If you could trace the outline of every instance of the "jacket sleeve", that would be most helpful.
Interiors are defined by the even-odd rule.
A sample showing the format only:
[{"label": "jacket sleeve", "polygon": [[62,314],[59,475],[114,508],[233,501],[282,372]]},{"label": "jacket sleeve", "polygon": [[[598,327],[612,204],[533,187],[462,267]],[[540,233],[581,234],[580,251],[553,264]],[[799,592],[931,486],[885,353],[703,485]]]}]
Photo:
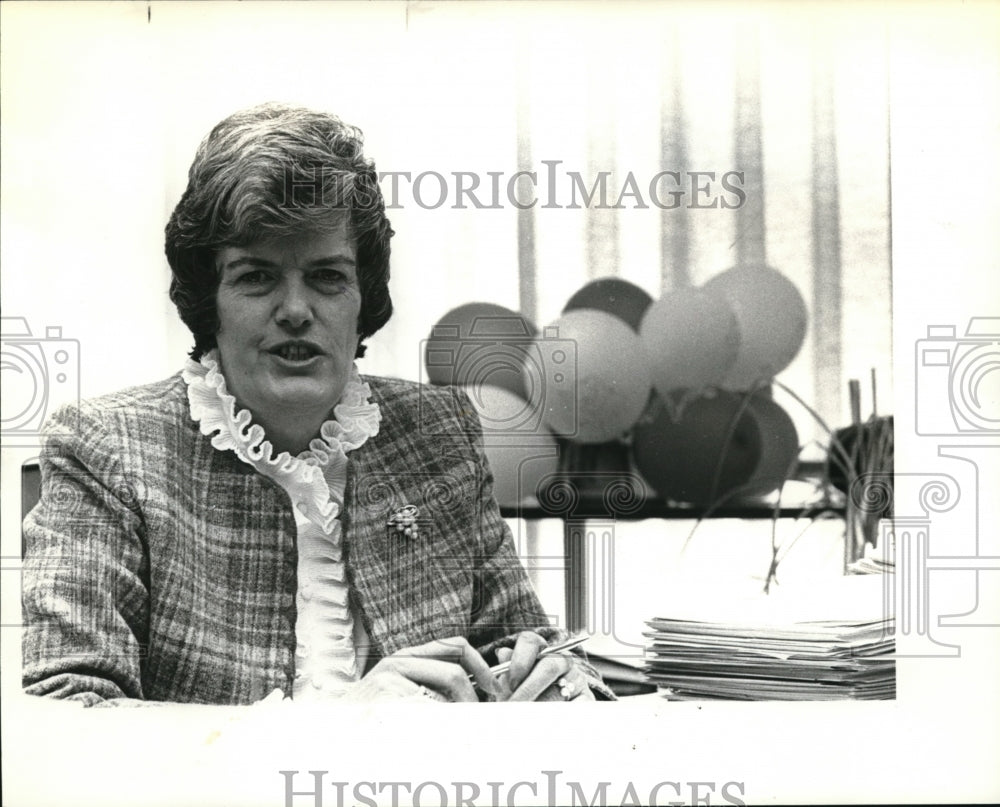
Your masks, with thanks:
[{"label": "jacket sleeve", "polygon": [[96,704],[127,705],[123,699],[143,699],[140,665],[148,628],[148,561],[142,538],[141,493],[122,471],[121,455],[109,438],[103,419],[75,409],[59,411],[46,426],[46,441],[40,457],[41,499],[24,521],[25,555],[22,568],[23,656],[22,684],[27,693]]},{"label": "jacket sleeve", "polygon": [[[509,527],[501,515],[493,492],[494,480],[485,452],[481,422],[466,393],[453,387],[456,403],[479,468],[479,504],[480,534],[484,547],[484,561],[477,571],[475,602],[469,640],[489,662],[496,663],[495,649],[514,646],[520,632],[532,631],[542,635],[550,645],[567,638],[567,632],[551,625],[517,554]],[[584,652],[573,650],[576,662],[587,677],[591,687],[598,699],[616,699],[613,694],[586,660]]]}]

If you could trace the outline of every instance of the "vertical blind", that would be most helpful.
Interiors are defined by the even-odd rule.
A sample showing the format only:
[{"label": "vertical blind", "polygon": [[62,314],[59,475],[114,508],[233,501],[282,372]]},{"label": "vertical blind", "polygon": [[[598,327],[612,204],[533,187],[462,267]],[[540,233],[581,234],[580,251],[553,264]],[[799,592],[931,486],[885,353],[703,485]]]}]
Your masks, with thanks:
[{"label": "vertical blind", "polygon": [[[397,236],[393,287],[399,314],[372,353],[373,370],[419,378],[416,344],[447,309],[481,299],[515,308],[541,327],[556,318],[570,295],[589,280],[612,275],[634,282],[655,297],[681,285],[699,285],[732,266],[767,262],[796,284],[809,310],[809,332],[797,359],[778,377],[832,425],[842,425],[848,415],[847,379],[875,376],[887,402],[891,385],[891,269],[890,264],[887,36],[882,27],[842,27],[814,19],[756,26],[737,19],[726,25],[716,17],[619,33],[612,24],[574,29],[557,39],[539,31],[512,33],[503,50],[499,47],[463,75],[449,74],[448,90],[467,100],[444,113],[442,150],[429,162],[429,150],[415,150],[412,156],[444,174],[463,168],[536,173],[534,188],[522,180],[517,186],[520,201],[536,199],[532,207],[489,210],[421,207],[410,198],[393,215]],[[649,197],[649,181],[661,171],[674,171],[685,194],[674,209],[659,209]],[[825,439],[806,409],[778,391],[776,397],[794,418],[803,443]],[[746,201],[735,207],[719,183],[728,172],[740,173]],[[417,68],[426,87],[443,76],[431,58]],[[601,177],[607,178],[605,204],[596,191],[588,205],[581,190],[593,190]],[[429,56],[439,42],[429,35],[422,42]],[[694,196],[691,184],[706,185],[710,193]],[[660,182],[660,201],[671,186]]]}]

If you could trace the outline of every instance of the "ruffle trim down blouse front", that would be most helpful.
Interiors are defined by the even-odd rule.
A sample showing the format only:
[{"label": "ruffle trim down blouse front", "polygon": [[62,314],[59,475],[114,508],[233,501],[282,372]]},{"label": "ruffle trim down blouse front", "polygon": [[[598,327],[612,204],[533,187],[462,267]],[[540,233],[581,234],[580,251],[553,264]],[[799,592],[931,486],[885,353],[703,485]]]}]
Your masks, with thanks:
[{"label": "ruffle trim down blouse front", "polygon": [[333,409],[333,418],[322,425],[319,436],[311,441],[307,450],[293,457],[287,451],[276,454],[261,425],[253,423],[250,411],[238,408],[235,397],[228,392],[216,349],[205,354],[199,362],[190,359],[181,373],[187,385],[191,416],[218,451],[232,450],[242,460],[282,487],[291,498],[297,531],[298,557],[296,677],[292,695],[296,700],[341,696],[359,676],[359,657],[367,654],[368,637],[349,607],[348,586],[342,555],[340,516],[347,476],[347,452],[359,447],[378,433],[381,417],[378,405],[370,401],[371,391],[353,366],[340,402]]}]

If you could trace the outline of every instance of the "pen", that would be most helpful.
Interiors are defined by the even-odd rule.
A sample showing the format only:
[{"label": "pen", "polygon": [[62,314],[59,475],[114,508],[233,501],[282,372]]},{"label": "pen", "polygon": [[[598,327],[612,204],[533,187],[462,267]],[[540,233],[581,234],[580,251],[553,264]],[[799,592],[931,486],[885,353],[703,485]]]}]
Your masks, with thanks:
[{"label": "pen", "polygon": [[[548,646],[539,652],[538,657],[539,658],[573,648],[580,645],[588,639],[590,635],[582,634],[568,639],[562,642]],[[510,662],[508,661],[493,666],[489,669],[495,676],[503,673],[509,670]],[[474,680],[474,676],[469,675],[470,680]]]}]

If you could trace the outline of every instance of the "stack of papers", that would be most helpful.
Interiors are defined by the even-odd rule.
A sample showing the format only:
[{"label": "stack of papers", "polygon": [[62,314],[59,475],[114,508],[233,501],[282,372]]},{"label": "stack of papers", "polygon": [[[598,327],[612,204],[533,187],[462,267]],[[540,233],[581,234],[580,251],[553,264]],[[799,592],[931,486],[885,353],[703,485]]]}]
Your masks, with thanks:
[{"label": "stack of papers", "polygon": [[804,700],[885,699],[895,698],[894,619],[885,612],[883,590],[879,576],[842,577],[837,584],[803,591],[785,592],[745,600],[698,602],[687,601],[679,610],[671,609],[671,616],[648,620],[645,672],[672,699]]},{"label": "stack of papers", "polygon": [[894,535],[890,535],[885,547],[877,547],[866,543],[863,556],[848,566],[848,574],[870,574],[895,573]]}]

